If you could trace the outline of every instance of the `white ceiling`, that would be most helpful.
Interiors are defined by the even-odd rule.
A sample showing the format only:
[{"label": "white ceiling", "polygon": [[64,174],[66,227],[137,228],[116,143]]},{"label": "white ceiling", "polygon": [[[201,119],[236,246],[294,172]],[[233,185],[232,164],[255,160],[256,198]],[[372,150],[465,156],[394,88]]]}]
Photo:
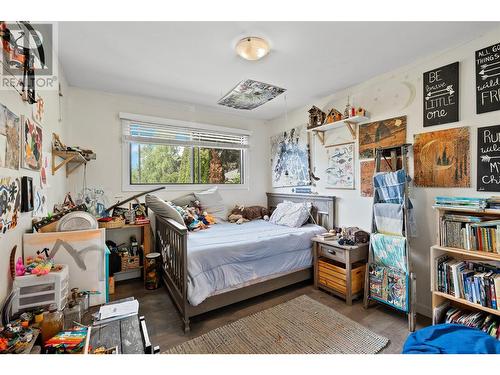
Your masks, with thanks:
[{"label": "white ceiling", "polygon": [[[287,88],[286,97],[288,110],[301,106],[345,88],[407,64],[415,60],[476,38],[499,24],[495,22],[244,22],[60,22],[59,27],[59,53],[69,84],[73,86],[117,93],[153,97],[209,107],[222,111],[258,119],[271,119],[282,115],[286,109],[283,95],[256,109],[249,111],[220,107],[217,100],[241,80],[249,78]],[[261,36],[269,41],[272,49],[269,55],[258,62],[245,61],[234,53],[235,43],[244,36]]]}]

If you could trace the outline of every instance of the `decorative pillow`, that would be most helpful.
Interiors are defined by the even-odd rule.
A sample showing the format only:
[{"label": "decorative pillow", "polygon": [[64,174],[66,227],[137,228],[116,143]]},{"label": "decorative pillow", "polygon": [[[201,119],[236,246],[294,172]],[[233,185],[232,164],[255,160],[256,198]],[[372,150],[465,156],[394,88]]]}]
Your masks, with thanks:
[{"label": "decorative pillow", "polygon": [[183,218],[176,208],[172,205],[165,201],[154,195],[147,194],[145,197],[146,205],[158,215],[165,218],[170,218],[174,220],[180,224],[185,227],[185,224]]},{"label": "decorative pillow", "polygon": [[171,201],[174,205],[183,207],[190,206],[191,206],[193,202],[197,200],[194,194],[195,193],[189,193],[177,198],[176,198]]},{"label": "decorative pillow", "polygon": [[212,215],[220,221],[225,221],[227,217],[228,213],[217,187],[214,187],[207,190],[200,192],[195,192],[194,194],[196,198],[200,203],[202,210],[207,212]]},{"label": "decorative pillow", "polygon": [[282,225],[290,227],[301,227],[309,218],[312,205],[310,202],[299,203],[295,203],[287,201],[282,202],[284,203],[279,203],[276,208],[273,212],[270,218],[270,222],[278,225]]}]

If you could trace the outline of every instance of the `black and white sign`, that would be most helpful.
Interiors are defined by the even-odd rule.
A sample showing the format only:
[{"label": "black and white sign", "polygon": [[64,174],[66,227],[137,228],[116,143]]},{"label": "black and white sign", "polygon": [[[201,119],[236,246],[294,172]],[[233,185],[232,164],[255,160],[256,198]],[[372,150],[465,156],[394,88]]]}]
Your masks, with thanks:
[{"label": "black and white sign", "polygon": [[476,110],[477,114],[500,110],[500,43],[493,45],[475,52],[476,75]]},{"label": "black and white sign", "polygon": [[459,121],[459,61],[451,64],[423,73],[423,88],[424,100],[423,121],[424,127],[449,123]]},{"label": "black and white sign", "polygon": [[500,191],[500,125],[478,128],[478,139],[477,172],[477,191]]}]

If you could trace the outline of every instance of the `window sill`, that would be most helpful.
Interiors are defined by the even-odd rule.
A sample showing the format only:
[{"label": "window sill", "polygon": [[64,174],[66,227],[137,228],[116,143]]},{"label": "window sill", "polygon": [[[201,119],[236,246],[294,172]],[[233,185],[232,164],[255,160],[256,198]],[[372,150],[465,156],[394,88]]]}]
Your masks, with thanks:
[{"label": "window sill", "polygon": [[200,184],[166,185],[132,185],[128,184],[121,187],[123,192],[138,192],[145,191],[161,187],[165,187],[165,191],[169,192],[182,191],[201,191],[209,189],[213,187],[218,187],[218,189],[222,191],[239,190],[250,190],[248,184],[239,184],[235,185],[223,184]]}]

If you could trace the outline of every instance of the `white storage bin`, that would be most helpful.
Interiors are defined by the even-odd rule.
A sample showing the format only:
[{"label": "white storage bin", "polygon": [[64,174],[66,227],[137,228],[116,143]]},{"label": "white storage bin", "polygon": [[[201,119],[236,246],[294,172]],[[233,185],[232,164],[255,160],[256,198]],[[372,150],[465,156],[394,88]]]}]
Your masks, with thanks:
[{"label": "white storage bin", "polygon": [[16,313],[20,311],[32,309],[39,307],[44,307],[55,303],[60,311],[65,307],[69,291],[69,280],[68,265],[63,265],[60,271],[51,272],[45,275],[40,276],[32,275],[18,276],[14,279],[13,288],[16,292],[16,296],[13,301],[12,309],[12,313]]}]

